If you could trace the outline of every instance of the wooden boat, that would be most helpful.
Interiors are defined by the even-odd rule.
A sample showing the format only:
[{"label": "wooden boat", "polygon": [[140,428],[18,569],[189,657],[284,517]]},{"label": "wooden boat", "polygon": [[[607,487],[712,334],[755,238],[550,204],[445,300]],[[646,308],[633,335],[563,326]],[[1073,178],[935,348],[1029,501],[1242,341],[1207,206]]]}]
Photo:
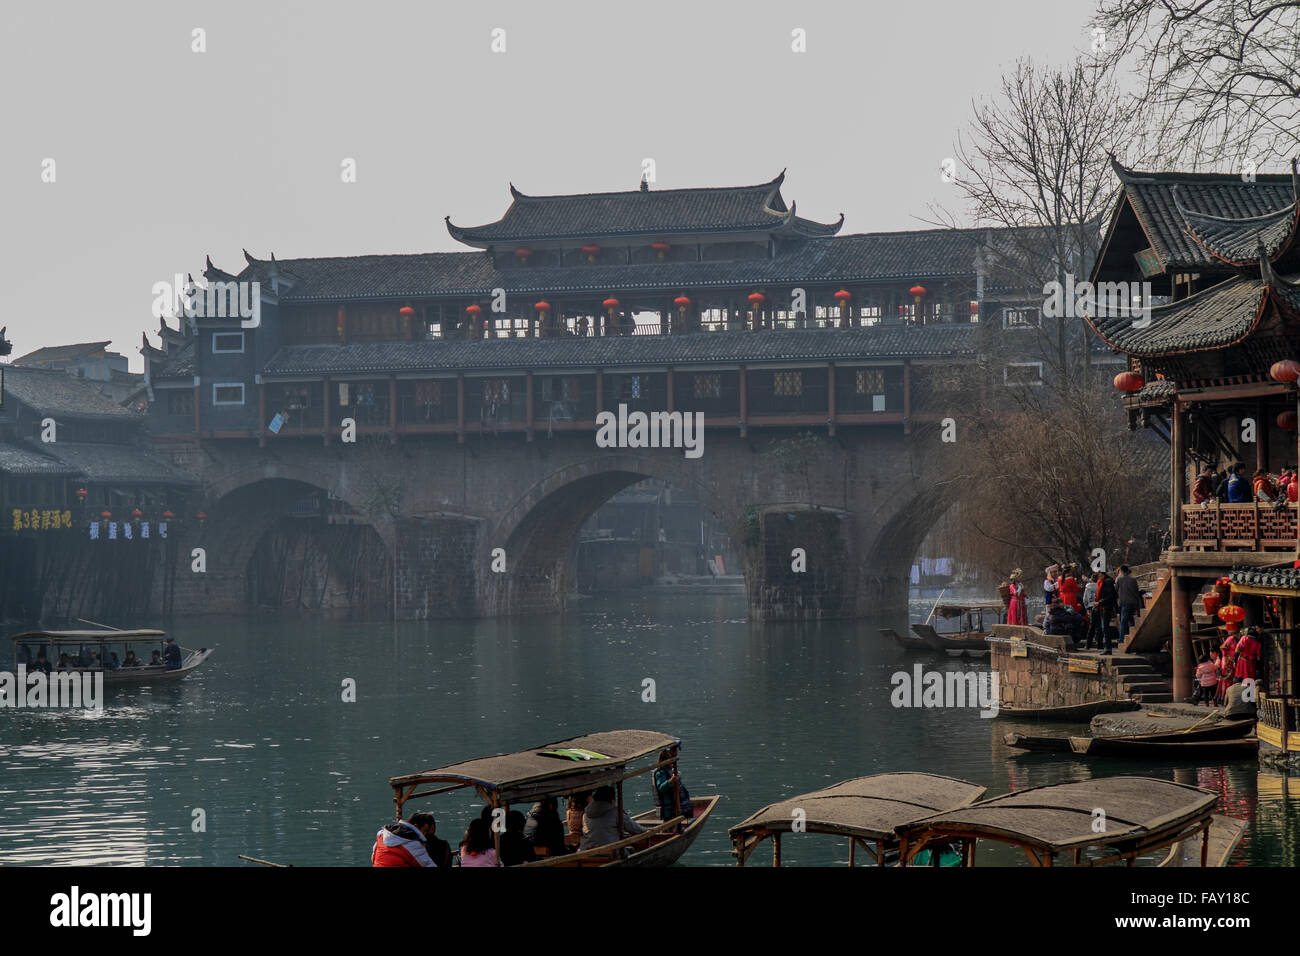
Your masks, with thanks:
[{"label": "wooden boat", "polygon": [[1001,705],[996,716],[1011,719],[1066,722],[1084,722],[1099,714],[1127,711],[1135,709],[1139,706],[1137,701],[1130,699],[1108,699],[1088,703],[1050,707],[1028,707],[1022,708],[1005,705]]},{"label": "wooden boat", "polygon": [[1259,741],[1255,736],[1224,740],[1134,739],[1123,736],[1110,737],[1070,737],[1073,753],[1092,756],[1203,760],[1242,759],[1258,754]]},{"label": "wooden boat", "polygon": [[1226,865],[1248,826],[1247,821],[1219,814],[1213,814],[1207,840],[1197,841],[1193,839],[1180,841],[1171,846],[1168,854],[1158,866],[1171,868],[1182,867],[1222,867]]},{"label": "wooden boat", "polygon": [[[1024,789],[898,826],[900,864],[913,866],[921,852],[930,845],[956,841],[962,845],[964,865],[973,865],[978,840],[991,840],[1019,848],[1034,866],[1052,866],[1065,859],[1086,866],[1114,863],[1134,863],[1137,857],[1180,844],[1201,844],[1203,860],[1207,857],[1217,794],[1197,787],[1154,778],[1117,776]],[[1099,831],[1089,810],[1095,807],[1106,808],[1107,826]]]},{"label": "wooden boat", "polygon": [[[105,629],[100,630],[36,631],[24,632],[13,637],[15,664],[23,663],[30,673],[42,650],[53,668],[52,673],[71,671],[97,674],[102,672],[105,686],[140,685],[183,680],[203,664],[215,648],[201,648],[197,650],[181,647],[181,665],[170,669],[164,664],[148,664],[155,648],[162,657],[166,644],[165,631],[153,629],[119,630]],[[94,662],[87,664],[74,663],[62,668],[57,666],[62,655],[67,654],[74,660],[86,660],[89,652],[94,654]],[[121,666],[127,658],[127,651],[134,651],[141,662],[138,666]],[[111,660],[111,655],[117,655],[118,666],[104,665],[105,660]]]},{"label": "wooden boat", "polygon": [[955,655],[964,654],[978,655],[989,653],[988,632],[965,632],[941,634],[930,624],[910,624],[911,628],[925,644],[933,649]]},{"label": "wooden boat", "polygon": [[[619,808],[623,806],[623,781],[653,772],[661,766],[675,769],[682,740],[661,733],[638,730],[621,730],[590,734],[513,753],[473,759],[427,771],[390,778],[399,820],[406,803],[412,799],[473,788],[493,809],[526,806],[547,797],[567,796],[609,785],[616,790]],[[690,799],[694,815],[689,821],[682,814],[661,822],[658,808],[637,814],[631,819],[648,829],[602,846],[520,865],[530,867],[596,867],[619,866],[662,867],[676,862],[693,844],[720,798],[716,795]],[[666,750],[669,756],[661,761],[656,755]],[[499,848],[500,833],[493,832]]]},{"label": "wooden boat", "polygon": [[[1211,741],[1228,740],[1245,737],[1251,732],[1255,724],[1254,719],[1221,721],[1213,724],[1179,730],[1142,734],[1129,734],[1095,739],[1112,741],[1116,740],[1146,742]],[[1074,753],[1070,736],[1032,735],[1012,732],[1005,735],[1003,739],[1008,746],[1035,752],[1057,752]]]},{"label": "wooden boat", "polygon": [[955,627],[950,630],[939,631],[930,621],[910,624],[911,630],[931,648],[954,655],[968,654],[974,656],[988,653],[988,638],[992,629],[985,626],[985,616],[991,617],[991,624],[999,621],[1004,609],[1000,602],[977,601],[962,603],[935,604],[930,617],[946,621],[955,620]]},{"label": "wooden boat", "polygon": [[916,652],[929,652],[933,650],[927,642],[918,637],[905,636],[890,628],[880,628],[881,635],[891,639],[898,645],[906,650]]},{"label": "wooden boat", "polygon": [[795,820],[801,825],[800,835],[817,833],[849,838],[849,866],[856,866],[856,853],[860,848],[874,864],[883,865],[896,859],[898,847],[897,828],[905,823],[942,811],[971,805],[985,794],[985,788],[968,782],[926,773],[905,772],[880,774],[848,780],[821,790],[787,799],[761,809],[728,830],[737,864],[743,866],[764,839],[772,839],[773,866],[781,866],[781,835],[795,831]]}]

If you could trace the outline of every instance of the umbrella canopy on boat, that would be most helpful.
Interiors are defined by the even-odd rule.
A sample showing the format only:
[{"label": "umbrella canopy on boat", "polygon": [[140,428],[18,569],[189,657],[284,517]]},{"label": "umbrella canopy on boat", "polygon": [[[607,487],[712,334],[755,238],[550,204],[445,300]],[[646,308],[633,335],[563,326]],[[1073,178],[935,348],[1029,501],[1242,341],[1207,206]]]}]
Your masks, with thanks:
[{"label": "umbrella canopy on boat", "polygon": [[15,642],[46,643],[56,645],[78,645],[88,643],[119,643],[125,641],[151,639],[158,640],[165,637],[165,631],[153,629],[139,629],[135,630],[78,630],[56,631],[30,631],[16,635],[11,639]]},{"label": "umbrella canopy on boat", "polygon": [[[803,832],[849,836],[853,847],[860,845],[880,861],[880,845],[896,843],[896,829],[901,825],[938,812],[968,806],[981,798],[987,790],[983,787],[953,778],[925,773],[901,772],[855,778],[818,791],[790,798],[763,808],[728,830],[741,865],[761,840],[774,837],[774,861],[779,862],[779,837],[781,833],[794,832],[797,820]],[[878,847],[874,851],[862,841],[874,841]]]},{"label": "umbrella canopy on boat", "polygon": [[620,730],[586,735],[539,746],[515,753],[473,759],[431,770],[390,778],[399,806],[411,797],[425,795],[415,791],[420,785],[444,784],[431,794],[471,785],[486,797],[494,795],[498,803],[507,804],[611,784],[630,776],[626,764],[667,749],[675,751],[680,748],[681,739],[657,732],[638,730]]},{"label": "umbrella canopy on boat", "polygon": [[[1154,778],[1121,776],[1087,780],[1021,790],[901,825],[897,830],[903,844],[901,853],[904,864],[932,840],[957,839],[991,839],[1020,847],[1035,865],[1050,865],[1055,854],[1075,850],[1077,863],[1083,850],[1096,847],[1112,854],[1089,862],[1093,864],[1127,859],[1166,846],[1208,829],[1217,799],[1215,793],[1192,786]],[[1098,832],[1098,811],[1104,812],[1104,829]]]}]

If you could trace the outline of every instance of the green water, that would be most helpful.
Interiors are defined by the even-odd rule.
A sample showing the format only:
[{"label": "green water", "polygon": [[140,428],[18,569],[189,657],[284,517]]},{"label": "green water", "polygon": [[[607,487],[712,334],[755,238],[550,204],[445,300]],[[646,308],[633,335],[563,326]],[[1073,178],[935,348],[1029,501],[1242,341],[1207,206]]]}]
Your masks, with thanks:
[{"label": "green water", "polygon": [[[682,773],[692,794],[724,797],[683,865],[732,865],[725,829],[765,804],[863,774],[918,769],[984,784],[990,793],[1099,775],[1142,773],[1207,786],[1224,794],[1223,811],[1253,820],[1233,862],[1294,867],[1300,835],[1300,782],[1261,771],[1253,761],[1204,768],[1088,762],[1049,755],[1016,756],[999,741],[1012,725],[965,710],[895,709],[890,702],[890,676],[920,660],[929,667],[962,668],[969,664],[908,656],[877,634],[882,622],[901,629],[903,621],[761,626],[747,623],[742,595],[645,595],[574,602],[566,618],[437,623],[346,623],[289,615],[175,620],[169,627],[185,647],[219,646],[199,673],[175,686],[110,691],[103,714],[0,710],[0,863],[239,864],[238,853],[299,865],[367,865],[376,829],[393,818],[389,776],[604,729],[646,727],[683,737]],[[783,841],[783,859],[792,865],[847,861],[845,843],[811,835]],[[464,792],[422,801],[438,815],[440,835],[455,842],[480,804]],[[1020,855],[981,845],[980,863],[1024,864]],[[626,796],[631,809],[650,809],[650,795],[631,782]],[[643,679],[655,680],[656,702],[642,702]],[[343,702],[342,682],[356,681],[357,701]],[[195,810],[202,809],[206,830],[194,832]]]}]

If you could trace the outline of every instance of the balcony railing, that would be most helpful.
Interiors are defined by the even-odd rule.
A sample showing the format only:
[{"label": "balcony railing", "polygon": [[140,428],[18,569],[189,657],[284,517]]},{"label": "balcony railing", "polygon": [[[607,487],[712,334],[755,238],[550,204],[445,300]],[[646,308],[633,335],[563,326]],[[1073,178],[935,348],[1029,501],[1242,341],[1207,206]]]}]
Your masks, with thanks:
[{"label": "balcony railing", "polygon": [[1213,502],[1206,505],[1183,505],[1182,510],[1182,529],[1181,542],[1184,547],[1196,550],[1294,550],[1297,545],[1297,506],[1293,502],[1276,509],[1264,502],[1229,504]]},{"label": "balcony railing", "polygon": [[1258,702],[1257,718],[1260,723],[1273,729],[1294,732],[1300,730],[1300,701],[1287,697],[1278,698],[1261,695]]}]

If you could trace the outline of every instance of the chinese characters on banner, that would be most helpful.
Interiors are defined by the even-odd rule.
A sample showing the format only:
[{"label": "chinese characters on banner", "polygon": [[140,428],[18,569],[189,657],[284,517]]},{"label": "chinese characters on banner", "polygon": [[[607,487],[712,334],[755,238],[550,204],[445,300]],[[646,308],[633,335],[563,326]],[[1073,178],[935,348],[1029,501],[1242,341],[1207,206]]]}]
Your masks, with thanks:
[{"label": "chinese characters on banner", "polygon": [[48,530],[68,528],[72,528],[72,519],[71,512],[67,510],[52,510],[22,509],[14,508],[12,512],[12,530]]},{"label": "chinese characters on banner", "polygon": [[[138,527],[129,522],[103,521],[94,521],[89,524],[89,538],[93,540],[104,538],[111,540],[125,539],[130,540],[137,538],[142,539],[150,539],[152,527],[151,522],[145,521],[139,522]],[[162,521],[156,524],[157,538],[167,538],[168,522]]]}]

